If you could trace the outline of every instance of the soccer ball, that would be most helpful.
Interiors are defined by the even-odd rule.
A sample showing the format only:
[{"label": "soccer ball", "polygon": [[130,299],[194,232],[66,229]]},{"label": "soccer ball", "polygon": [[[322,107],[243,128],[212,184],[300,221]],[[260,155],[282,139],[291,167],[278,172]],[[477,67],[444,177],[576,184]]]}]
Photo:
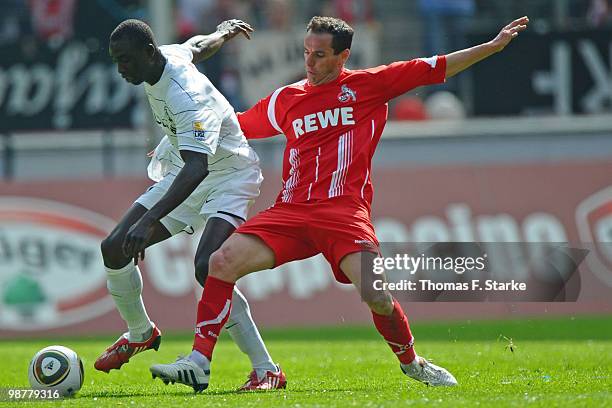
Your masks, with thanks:
[{"label": "soccer ball", "polygon": [[82,361],[74,351],[66,347],[57,345],[47,347],[37,352],[32,359],[29,366],[28,375],[31,388],[37,390],[45,390],[58,391],[61,396],[70,396],[79,391],[82,386],[84,378],[84,373]]}]

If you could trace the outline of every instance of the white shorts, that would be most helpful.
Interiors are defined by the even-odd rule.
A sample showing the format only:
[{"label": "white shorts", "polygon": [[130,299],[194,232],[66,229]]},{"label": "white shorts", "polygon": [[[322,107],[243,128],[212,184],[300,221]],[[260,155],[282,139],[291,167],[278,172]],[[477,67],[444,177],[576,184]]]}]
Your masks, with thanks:
[{"label": "white shorts", "polygon": [[[252,166],[237,171],[220,173],[216,172],[211,172],[187,199],[165,217],[161,219],[161,222],[173,236],[182,231],[192,232],[204,226],[208,218],[213,217],[223,218],[237,227],[246,220],[250,206],[260,193],[259,188],[263,179],[259,166]],[[155,205],[168,190],[175,178],[175,174],[167,174],[163,179],[153,185],[135,201],[148,209]]]}]

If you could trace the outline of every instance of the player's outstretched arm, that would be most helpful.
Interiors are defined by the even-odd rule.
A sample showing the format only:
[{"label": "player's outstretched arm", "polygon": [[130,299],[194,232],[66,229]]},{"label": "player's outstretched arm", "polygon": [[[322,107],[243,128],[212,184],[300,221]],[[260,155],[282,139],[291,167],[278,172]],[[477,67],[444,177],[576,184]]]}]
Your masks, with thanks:
[{"label": "player's outstretched arm", "polygon": [[446,56],[446,77],[449,78],[466,69],[478,62],[494,54],[503,50],[512,40],[518,36],[520,32],[525,30],[529,22],[529,18],[525,16],[513,21],[504,27],[494,39],[488,42],[469,48],[451,53]]},{"label": "player's outstretched arm", "polygon": [[208,35],[201,35],[195,36],[186,41],[184,45],[190,47],[193,54],[193,63],[197,63],[206,60],[216,53],[223,45],[227,41],[242,33],[247,39],[251,39],[249,34],[253,32],[253,28],[247,23],[241,20],[233,19],[221,22],[217,27],[217,31]]}]

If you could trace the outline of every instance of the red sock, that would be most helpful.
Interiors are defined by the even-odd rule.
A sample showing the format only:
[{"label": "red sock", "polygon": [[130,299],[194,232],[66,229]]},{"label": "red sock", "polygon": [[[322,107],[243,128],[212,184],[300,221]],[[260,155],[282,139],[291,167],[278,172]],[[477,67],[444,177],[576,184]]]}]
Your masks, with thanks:
[{"label": "red sock", "polygon": [[226,282],[211,276],[207,277],[201,299],[198,304],[197,321],[195,332],[193,348],[207,357],[211,362],[213,350],[218,338],[220,332],[229,317],[234,283]]},{"label": "red sock", "polygon": [[413,337],[410,330],[408,320],[399,303],[394,299],[394,309],[391,315],[387,316],[377,314],[372,311],[373,321],[378,331],[384,338],[392,350],[397,356],[401,363],[406,364],[411,363],[415,358],[415,353],[413,347]]}]

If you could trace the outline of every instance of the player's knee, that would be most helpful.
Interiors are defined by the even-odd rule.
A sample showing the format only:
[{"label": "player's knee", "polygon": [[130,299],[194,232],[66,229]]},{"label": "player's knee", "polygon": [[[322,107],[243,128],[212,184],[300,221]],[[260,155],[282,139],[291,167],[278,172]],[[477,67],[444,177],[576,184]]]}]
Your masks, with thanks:
[{"label": "player's knee", "polygon": [[115,234],[111,234],[102,241],[100,246],[103,259],[106,266],[112,269],[119,269],[126,265],[126,258],[121,248],[122,244],[122,240],[118,238]]},{"label": "player's knee", "polygon": [[232,261],[231,256],[228,250],[222,246],[221,248],[220,248],[211,255],[208,263],[209,269],[209,275],[224,280],[228,281],[232,281],[235,279],[234,272],[232,269],[231,262]]},{"label": "player's knee", "polygon": [[108,236],[103,240],[102,241],[100,247],[102,255],[104,259],[111,254],[114,246],[114,244],[112,236]]},{"label": "player's knee", "polygon": [[196,257],[195,262],[195,277],[199,284],[204,287],[205,282],[209,272],[209,262],[210,256],[205,256],[207,257],[201,256],[203,257]]}]

